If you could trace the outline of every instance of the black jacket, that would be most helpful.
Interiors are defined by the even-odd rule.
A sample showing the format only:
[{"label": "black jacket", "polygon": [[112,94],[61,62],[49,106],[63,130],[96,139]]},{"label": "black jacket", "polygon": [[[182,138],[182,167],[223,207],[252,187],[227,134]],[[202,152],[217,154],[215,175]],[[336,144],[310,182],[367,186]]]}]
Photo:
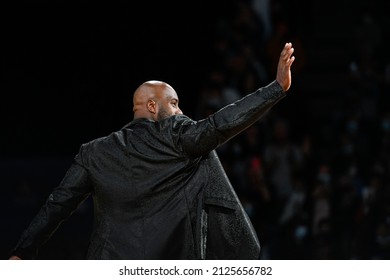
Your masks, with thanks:
[{"label": "black jacket", "polygon": [[93,195],[94,209],[94,224],[87,259],[259,259],[260,246],[256,233],[225,173],[217,156],[215,149],[257,121],[269,109],[286,95],[278,83],[275,81],[266,87],[262,88],[227,106],[205,119],[198,121],[194,121],[184,115],[176,115],[156,123],[146,119],[136,119],[117,132],[82,145],[72,165],[67,172],[62,181],[49,196],[45,204],[22,235],[15,249],[12,253],[24,259],[35,258],[39,247],[46,242],[59,226],[89,195]]}]

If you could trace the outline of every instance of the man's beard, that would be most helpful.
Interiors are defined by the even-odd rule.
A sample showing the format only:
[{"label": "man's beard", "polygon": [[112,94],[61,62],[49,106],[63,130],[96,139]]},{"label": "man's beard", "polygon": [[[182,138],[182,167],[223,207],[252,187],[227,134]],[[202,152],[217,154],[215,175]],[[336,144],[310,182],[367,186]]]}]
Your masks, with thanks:
[{"label": "man's beard", "polygon": [[171,114],[169,114],[166,110],[162,109],[160,109],[157,115],[157,121],[160,121],[167,118],[171,116]]}]

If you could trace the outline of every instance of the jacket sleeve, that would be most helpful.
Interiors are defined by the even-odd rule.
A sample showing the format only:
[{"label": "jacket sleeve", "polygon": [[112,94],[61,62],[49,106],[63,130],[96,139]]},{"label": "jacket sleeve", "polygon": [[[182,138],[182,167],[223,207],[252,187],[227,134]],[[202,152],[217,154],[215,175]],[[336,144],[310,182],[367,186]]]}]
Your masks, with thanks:
[{"label": "jacket sleeve", "polygon": [[231,104],[224,107],[207,118],[197,121],[190,121],[184,122],[180,130],[178,137],[182,151],[188,155],[195,157],[204,155],[221,145],[257,121],[272,107],[286,95],[286,94],[276,80],[265,87],[260,88],[254,92]]},{"label": "jacket sleeve", "polygon": [[38,253],[38,249],[48,240],[64,220],[65,220],[75,211],[79,204],[85,200],[91,192],[88,180],[88,174],[85,168],[78,163],[76,155],[76,162],[71,165],[61,182],[52,192],[48,197],[46,201],[25,231],[22,234],[16,246],[11,253],[11,255],[15,255],[23,259],[35,259]]}]

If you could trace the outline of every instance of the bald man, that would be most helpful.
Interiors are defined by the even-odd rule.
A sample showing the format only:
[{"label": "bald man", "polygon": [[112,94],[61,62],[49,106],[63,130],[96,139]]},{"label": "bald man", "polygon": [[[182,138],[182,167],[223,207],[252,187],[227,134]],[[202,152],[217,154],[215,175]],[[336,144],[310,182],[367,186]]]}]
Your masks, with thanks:
[{"label": "bald man", "polygon": [[173,88],[166,83],[159,81],[147,81],[137,88],[134,94],[133,100],[134,108],[133,106],[134,115],[134,119],[143,118],[150,119],[156,121],[160,121],[173,115],[182,114],[182,112],[178,106],[179,100],[177,94]]},{"label": "bald man", "polygon": [[82,145],[74,160],[59,186],[53,189],[46,202],[22,235],[12,253],[10,259],[33,259],[37,257],[38,250],[52,235],[61,223],[68,218],[87,197],[92,195],[94,204],[94,224],[86,259],[259,259],[260,244],[256,233],[218,159],[215,149],[257,121],[272,107],[284,97],[291,84],[291,66],[294,60],[292,43],[286,43],[280,55],[276,77],[274,81],[204,119],[195,122],[180,111],[178,95],[170,85],[161,81],[148,81],[139,86],[134,93],[133,102],[134,119],[120,130]]}]

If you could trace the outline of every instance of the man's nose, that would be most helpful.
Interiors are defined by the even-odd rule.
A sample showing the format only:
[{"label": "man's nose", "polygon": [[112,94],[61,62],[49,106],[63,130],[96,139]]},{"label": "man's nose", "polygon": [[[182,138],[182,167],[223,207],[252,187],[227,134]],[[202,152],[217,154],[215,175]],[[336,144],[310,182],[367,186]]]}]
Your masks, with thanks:
[{"label": "man's nose", "polygon": [[175,113],[178,115],[183,114],[183,112],[179,109],[177,109]]}]

